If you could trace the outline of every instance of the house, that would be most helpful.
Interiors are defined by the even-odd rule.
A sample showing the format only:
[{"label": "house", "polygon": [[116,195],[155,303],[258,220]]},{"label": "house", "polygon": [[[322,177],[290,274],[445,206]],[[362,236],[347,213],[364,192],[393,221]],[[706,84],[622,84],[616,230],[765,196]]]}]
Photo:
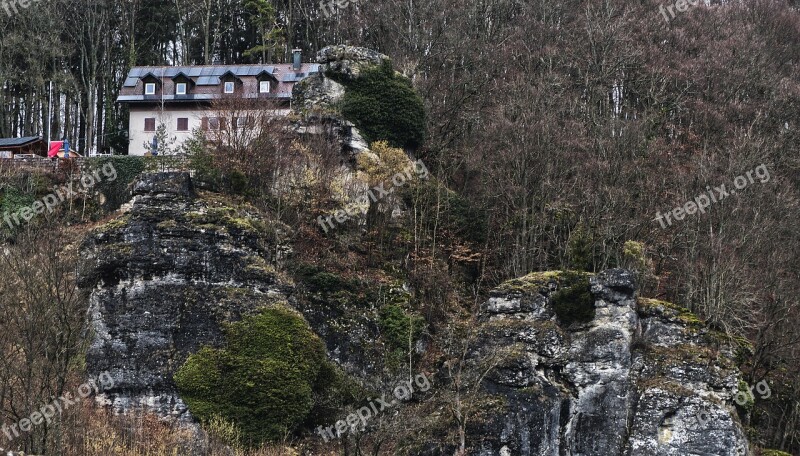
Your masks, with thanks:
[{"label": "house", "polygon": [[0,158],[13,158],[19,155],[35,155],[43,157],[47,157],[47,149],[44,140],[37,136],[30,136],[32,137],[12,138],[0,138]]},{"label": "house", "polygon": [[294,50],[292,64],[249,65],[175,66],[169,67],[135,67],[131,69],[120,91],[117,102],[128,105],[130,114],[128,135],[130,155],[144,155],[149,152],[158,127],[164,124],[168,139],[175,139],[173,148],[179,147],[198,129],[208,130],[227,128],[226,123],[215,116],[211,108],[215,101],[226,99],[240,99],[263,103],[263,109],[270,109],[277,115],[285,115],[289,112],[293,85],[320,70],[318,64],[302,63],[300,50]]}]

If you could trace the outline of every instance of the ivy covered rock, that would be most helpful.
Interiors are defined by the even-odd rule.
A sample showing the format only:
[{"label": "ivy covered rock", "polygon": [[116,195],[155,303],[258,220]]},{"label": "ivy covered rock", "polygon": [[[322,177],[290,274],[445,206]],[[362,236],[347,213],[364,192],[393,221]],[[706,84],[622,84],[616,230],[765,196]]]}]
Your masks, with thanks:
[{"label": "ivy covered rock", "polygon": [[342,115],[348,120],[352,121],[369,143],[383,140],[395,147],[410,148],[415,149],[423,143],[425,136],[425,111],[422,99],[415,91],[409,79],[395,72],[390,62],[386,61],[379,66],[364,70],[358,78],[344,82],[346,89],[341,104]]}]

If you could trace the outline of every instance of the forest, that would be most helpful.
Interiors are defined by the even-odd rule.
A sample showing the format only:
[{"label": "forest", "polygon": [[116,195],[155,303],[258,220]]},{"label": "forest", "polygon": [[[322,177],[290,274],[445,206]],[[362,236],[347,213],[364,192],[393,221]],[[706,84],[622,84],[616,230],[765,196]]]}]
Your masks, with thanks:
[{"label": "forest", "polygon": [[[737,344],[737,363],[749,385],[767,381],[773,396],[739,411],[752,444],[800,455],[800,81],[800,12],[796,1],[776,0],[673,2],[654,0],[581,0],[573,2],[534,0],[61,0],[28,2],[1,0],[0,11],[0,137],[43,136],[74,138],[80,151],[127,154],[128,113],[115,100],[130,67],[289,62],[293,48],[302,49],[305,62],[326,46],[342,43],[374,49],[390,57],[396,71],[409,78],[425,106],[425,140],[412,151],[436,177],[414,201],[413,244],[403,264],[424,305],[416,309],[428,321],[430,333],[444,337],[449,319],[465,314],[497,284],[535,271],[570,270],[597,272],[618,266],[638,270],[642,295],[680,303]],[[307,234],[319,214],[302,212],[302,204],[262,198],[258,207],[285,215],[284,222]],[[390,254],[389,226],[370,219],[368,230],[371,267]],[[259,156],[260,171],[238,170],[268,188],[275,164]],[[0,308],[14,305],[9,283],[0,286]],[[55,268],[47,273],[59,282],[68,280]],[[24,268],[6,257],[3,268]],[[64,305],[80,307],[70,294]]]}]

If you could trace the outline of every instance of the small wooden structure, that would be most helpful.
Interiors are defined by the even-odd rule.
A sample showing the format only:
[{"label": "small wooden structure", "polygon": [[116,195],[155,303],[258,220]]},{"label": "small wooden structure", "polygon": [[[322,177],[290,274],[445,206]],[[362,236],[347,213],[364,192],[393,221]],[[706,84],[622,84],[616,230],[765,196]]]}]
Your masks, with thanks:
[{"label": "small wooden structure", "polygon": [[34,155],[43,157],[47,157],[47,148],[44,140],[39,137],[31,136],[33,137],[11,138],[0,138],[0,158],[13,158],[18,155]]}]

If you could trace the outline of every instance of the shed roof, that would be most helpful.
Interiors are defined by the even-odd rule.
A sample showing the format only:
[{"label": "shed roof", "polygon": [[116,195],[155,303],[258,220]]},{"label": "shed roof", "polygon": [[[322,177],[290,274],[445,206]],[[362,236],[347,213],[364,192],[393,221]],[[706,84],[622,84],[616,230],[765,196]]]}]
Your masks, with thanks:
[{"label": "shed roof", "polygon": [[30,137],[12,138],[0,138],[0,147],[19,147],[24,146],[42,139],[37,136],[28,136]]}]

